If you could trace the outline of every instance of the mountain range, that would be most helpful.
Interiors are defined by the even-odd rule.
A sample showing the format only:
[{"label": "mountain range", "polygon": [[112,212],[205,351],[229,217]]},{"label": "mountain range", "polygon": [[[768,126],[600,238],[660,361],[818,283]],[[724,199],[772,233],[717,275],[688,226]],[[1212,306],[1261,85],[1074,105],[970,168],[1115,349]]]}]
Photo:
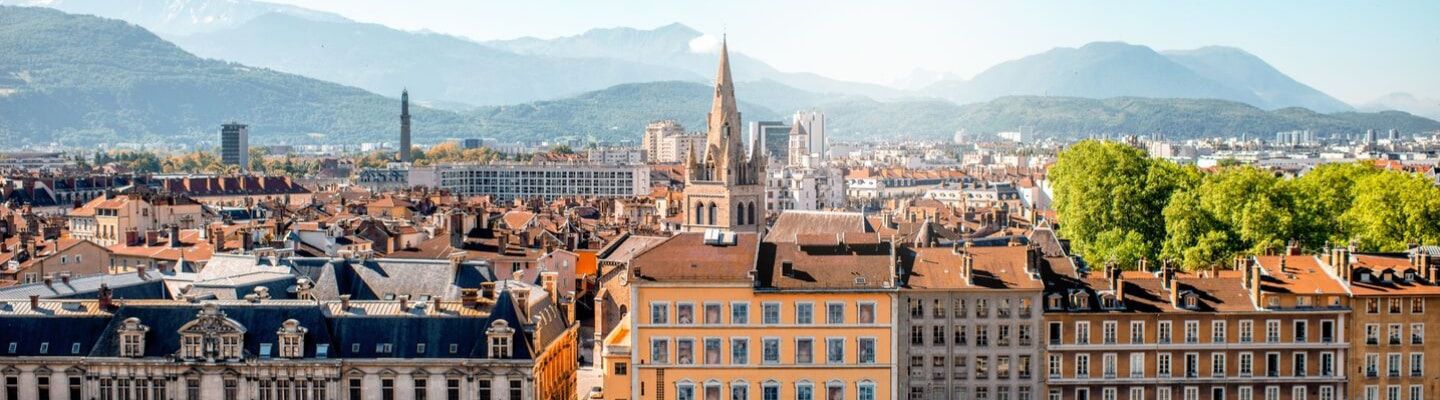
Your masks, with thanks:
[{"label": "mountain range", "polygon": [[[196,55],[304,75],[390,95],[407,86],[430,104],[455,109],[563,98],[618,84],[673,80],[705,82],[714,74],[714,39],[678,22],[652,29],[620,28],[593,29],[577,35],[547,39],[529,37],[479,42],[461,37],[397,30],[380,25],[355,22],[333,14],[249,0],[0,0],[4,3],[35,4],[130,21],[157,33]],[[1109,97],[1208,98],[1237,101],[1270,110],[1298,106],[1321,112],[1351,111],[1353,107],[1289,77],[1260,58],[1241,49],[1215,46],[1189,50],[1157,51],[1145,46],[1101,41],[1076,48],[1059,48],[999,64],[967,80],[942,72],[916,71],[893,87],[832,79],[810,73],[781,71],[756,58],[732,50],[732,65],[737,81],[771,81],[805,91],[832,96],[860,96],[883,100],[937,97],[963,104],[1014,95],[1067,96],[1104,99]],[[760,95],[749,99],[772,108],[786,104]]]},{"label": "mountain range", "polygon": [[[218,124],[233,120],[250,123],[257,143],[392,141],[397,129],[398,102],[392,97],[310,76],[195,56],[143,28],[118,21],[30,7],[0,7],[0,79],[0,134],[9,143],[58,143],[80,145],[101,142],[213,142]],[[1406,132],[1440,129],[1440,123],[1403,113],[1316,112],[1298,108],[1265,109],[1235,101],[1121,96],[1098,100],[1081,97],[1006,96],[962,105],[941,98],[868,96],[833,81],[815,90],[794,86],[798,76],[777,71],[771,76],[736,83],[747,121],[780,119],[794,109],[815,108],[830,113],[828,128],[836,138],[947,138],[960,128],[979,135],[1028,125],[1054,137],[1161,132],[1173,137],[1271,133],[1278,130],[1311,129],[1326,133],[1396,128]],[[711,90],[701,74],[714,67],[714,56],[687,50],[676,59],[709,61],[679,61],[643,65],[675,73],[680,79],[627,83],[587,90],[568,89],[554,98],[501,105],[442,104],[449,99],[429,100],[414,108],[417,143],[431,143],[448,138],[485,136],[508,140],[543,140],[561,136],[587,137],[605,141],[634,140],[647,121],[674,117],[694,129],[703,121]],[[583,52],[562,58],[562,46],[588,47],[565,40],[545,41],[529,40],[484,44],[442,35],[408,33],[368,24],[309,20],[271,13],[252,18],[237,26],[298,23],[367,35],[374,48],[430,44],[436,54],[452,46],[474,46],[467,51],[436,59],[496,64],[499,59],[520,63],[542,60],[621,65],[665,52],[640,44],[615,46],[635,52],[627,57],[602,57]],[[617,35],[643,38],[638,30],[596,30],[570,39],[579,42]],[[501,85],[508,72],[503,67],[473,78]],[[543,65],[522,63],[537,72],[523,80],[543,80]],[[764,63],[734,55],[752,70],[762,72]],[[365,63],[367,57],[338,52],[329,56]],[[388,54],[412,63],[425,52]],[[524,87],[558,91],[564,87],[529,83]],[[1149,50],[1121,44],[1102,44],[1131,52]],[[690,36],[682,25],[660,28]],[[1224,68],[1192,76],[1225,76]],[[185,35],[196,38],[234,28]],[[497,52],[485,57],[469,55],[487,49]],[[340,35],[318,31],[313,36]]]}]

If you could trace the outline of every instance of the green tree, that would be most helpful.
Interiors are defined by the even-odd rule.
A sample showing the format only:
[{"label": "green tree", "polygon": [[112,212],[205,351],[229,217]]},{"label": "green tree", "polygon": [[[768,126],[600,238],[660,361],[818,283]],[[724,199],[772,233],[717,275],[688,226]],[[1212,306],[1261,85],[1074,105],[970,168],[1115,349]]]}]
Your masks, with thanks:
[{"label": "green tree", "polygon": [[[1070,239],[1079,254],[1088,258],[1110,259],[1124,266],[1133,266],[1131,258],[1156,259],[1164,237],[1165,227],[1162,210],[1173,191],[1191,184],[1195,174],[1166,161],[1151,159],[1142,150],[1116,142],[1087,140],[1077,143],[1061,152],[1049,175],[1055,190],[1055,208],[1060,219],[1061,234]],[[1135,245],[1133,249],[1118,250],[1106,248],[1116,244]]]},{"label": "green tree", "polygon": [[1352,207],[1355,195],[1355,185],[1360,180],[1382,172],[1371,164],[1357,163],[1334,163],[1321,165],[1295,179],[1287,180],[1282,185],[1294,200],[1293,210],[1296,238],[1307,248],[1320,248],[1328,244],[1347,243],[1350,237],[1345,225],[1341,223],[1341,216]]},{"label": "green tree", "polygon": [[1346,231],[1358,244],[1361,249],[1373,251],[1398,251],[1406,249],[1409,244],[1425,243],[1430,244],[1440,243],[1440,189],[1431,181],[1420,175],[1393,171],[1367,175],[1356,182],[1354,189],[1355,195],[1351,207],[1339,217]]}]

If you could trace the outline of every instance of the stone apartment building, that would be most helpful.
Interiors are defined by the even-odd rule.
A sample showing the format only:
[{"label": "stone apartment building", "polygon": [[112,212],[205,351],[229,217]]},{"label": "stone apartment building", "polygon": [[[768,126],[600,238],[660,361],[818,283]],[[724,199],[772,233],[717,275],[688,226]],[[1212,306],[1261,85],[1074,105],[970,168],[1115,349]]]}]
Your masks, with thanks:
[{"label": "stone apartment building", "polygon": [[201,204],[183,196],[157,194],[144,189],[132,189],[125,193],[108,192],[69,212],[68,228],[73,238],[91,241],[106,247],[124,242],[127,232],[145,232],[173,226],[188,229],[199,228],[215,218],[205,212]]},{"label": "stone apartment building", "polygon": [[[1238,259],[1234,268],[1181,274],[1167,264],[1156,270],[1121,271],[1111,265],[1092,272],[1085,263],[1064,255],[1052,239],[1050,245],[1042,245],[1046,262],[1042,269],[1045,285],[1046,360],[1044,364],[1048,399],[1137,399],[1178,400],[1261,399],[1272,400],[1313,399],[1334,400],[1344,398],[1347,352],[1350,346],[1344,322],[1350,315],[1348,295],[1340,283],[1324,271],[1318,258],[1293,251],[1283,255]],[[1054,236],[1043,229],[1036,234],[1043,241]]]},{"label": "stone apartment building", "polygon": [[1326,267],[1351,291],[1353,310],[1347,327],[1351,340],[1348,398],[1361,400],[1402,399],[1426,399],[1440,392],[1440,376],[1433,371],[1440,371],[1440,351],[1430,346],[1435,342],[1427,337],[1427,330],[1434,331],[1440,322],[1440,286],[1435,283],[1440,277],[1440,264],[1434,247],[1419,247],[1405,253],[1377,254],[1354,253],[1348,248],[1332,248],[1326,256]]},{"label": "stone apartment building", "polygon": [[1039,247],[1020,245],[972,246],[967,242],[963,245],[906,249],[911,258],[899,292],[899,360],[900,394],[910,400],[979,399],[1002,399],[1025,400],[1036,399],[1042,388],[1038,367],[1043,353],[1039,337],[1042,325],[1039,306],[1044,286],[1038,278]]}]

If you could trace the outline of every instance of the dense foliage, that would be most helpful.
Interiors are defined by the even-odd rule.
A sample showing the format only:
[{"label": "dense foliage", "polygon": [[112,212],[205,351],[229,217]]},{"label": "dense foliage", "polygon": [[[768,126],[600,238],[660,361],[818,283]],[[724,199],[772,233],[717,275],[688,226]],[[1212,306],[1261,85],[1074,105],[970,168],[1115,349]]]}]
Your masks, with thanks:
[{"label": "dense foliage", "polygon": [[1250,166],[1218,167],[1209,173],[1146,156],[1139,150],[1116,142],[1083,141],[1063,151],[1049,174],[1055,189],[1055,208],[1061,220],[1061,234],[1072,240],[1076,252],[1095,262],[1111,262],[1132,267],[1139,260],[1175,259],[1182,268],[1193,269],[1221,265],[1236,255],[1278,250],[1291,242],[1314,251],[1328,245],[1345,245],[1353,240],[1362,251],[1400,251],[1415,243],[1440,244],[1440,186],[1420,175],[1378,168],[1368,163],[1342,163],[1321,165],[1295,179],[1283,179],[1272,173]]}]

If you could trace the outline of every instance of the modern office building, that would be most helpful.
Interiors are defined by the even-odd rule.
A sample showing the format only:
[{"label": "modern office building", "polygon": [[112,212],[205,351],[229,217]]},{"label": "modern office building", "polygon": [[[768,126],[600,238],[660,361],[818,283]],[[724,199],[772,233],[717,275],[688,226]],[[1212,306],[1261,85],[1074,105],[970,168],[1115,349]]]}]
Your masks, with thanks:
[{"label": "modern office building", "polygon": [[408,185],[436,187],[464,196],[481,195],[491,196],[496,201],[510,201],[516,199],[535,199],[552,200],[564,197],[635,197],[650,193],[650,166],[641,164],[550,163],[528,164],[445,164],[429,167],[416,167],[409,170]]},{"label": "modern office building", "polygon": [[[807,148],[810,155],[815,155],[822,161],[828,158],[828,145],[826,133],[825,115],[821,112],[817,111],[801,111],[795,113],[792,119],[792,124],[797,125],[801,127],[808,140]],[[792,153],[791,158],[795,157]]]},{"label": "modern office building", "polygon": [[768,164],[772,166],[787,164],[790,128],[784,121],[754,121],[749,124],[748,137],[748,145],[752,148],[757,147],[754,142],[758,140],[758,147],[764,151]]},{"label": "modern office building", "polygon": [[221,138],[221,160],[223,164],[239,166],[242,171],[248,170],[249,164],[248,127],[247,125],[232,122],[222,125]]}]

